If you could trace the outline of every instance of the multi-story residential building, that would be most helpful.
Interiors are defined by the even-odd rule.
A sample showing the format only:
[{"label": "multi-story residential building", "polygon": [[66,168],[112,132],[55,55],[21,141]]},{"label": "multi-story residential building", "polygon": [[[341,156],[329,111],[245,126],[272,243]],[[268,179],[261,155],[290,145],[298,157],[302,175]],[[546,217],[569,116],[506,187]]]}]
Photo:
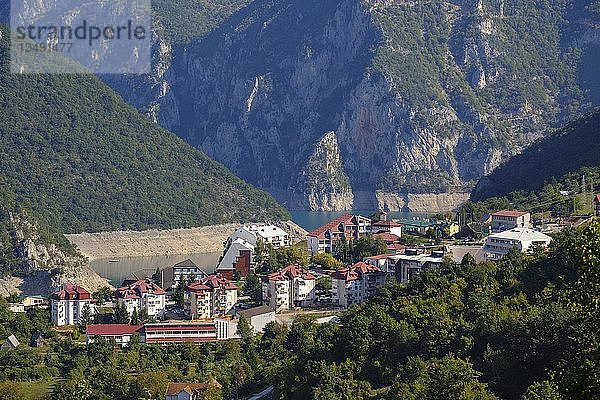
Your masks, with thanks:
[{"label": "multi-story residential building", "polygon": [[365,235],[370,231],[371,219],[358,215],[346,214],[310,232],[307,237],[308,250],[313,254],[324,252],[336,253],[339,244],[343,237],[349,242],[356,240]]},{"label": "multi-story residential building", "polygon": [[136,309],[138,312],[145,311],[150,318],[162,318],[164,313],[166,302],[166,292],[159,286],[147,278],[146,280],[139,280],[126,286],[121,287],[115,291],[114,296],[119,306],[124,305],[131,316]]},{"label": "multi-story residential building", "polygon": [[265,245],[271,245],[276,248],[281,247],[288,246],[291,244],[289,234],[282,229],[276,226],[272,225],[254,225],[249,227],[250,231],[254,233],[257,237],[261,239]]},{"label": "multi-story residential building", "polygon": [[80,319],[85,306],[89,306],[92,315],[95,311],[94,305],[91,300],[91,293],[82,287],[66,281],[58,290],[51,294],[51,317],[53,324],[58,326],[67,325],[74,325],[80,323]]},{"label": "multi-story residential building", "polygon": [[372,222],[370,229],[372,234],[381,233],[388,233],[394,235],[399,238],[402,236],[402,225],[399,223],[392,220],[381,220]]},{"label": "multi-story residential building", "polygon": [[386,273],[376,266],[363,262],[359,262],[349,267],[331,274],[332,280],[332,296],[333,302],[343,307],[348,307],[354,304],[360,304],[376,293],[377,288],[385,284],[386,277]]},{"label": "multi-story residential building", "polygon": [[220,274],[211,275],[199,281],[191,283],[186,287],[185,296],[185,310],[192,319],[206,319],[231,314],[237,301],[237,286],[230,280]]},{"label": "multi-story residential building", "polygon": [[600,194],[596,194],[594,199],[595,213],[596,216],[600,217]]},{"label": "multi-story residential building", "polygon": [[492,214],[492,220],[491,225],[492,233],[497,233],[516,228],[531,228],[531,216],[529,212],[503,210]]},{"label": "multi-story residential building", "polygon": [[397,256],[397,260],[395,268],[395,273],[396,281],[400,283],[406,282],[419,273],[424,269],[438,267],[443,263],[444,253],[443,251],[434,251],[430,254],[421,253],[418,249],[406,249],[404,254]]},{"label": "multi-story residential building", "polygon": [[394,278],[395,272],[396,264],[401,254],[383,254],[364,258],[364,262],[372,266],[379,268],[389,276]]},{"label": "multi-story residential building", "polygon": [[483,249],[485,260],[501,260],[511,249],[516,248],[522,252],[526,252],[530,250],[532,246],[537,245],[545,247],[550,244],[552,238],[540,232],[527,228],[516,228],[493,234],[487,238]]},{"label": "multi-story residential building", "polygon": [[206,277],[208,275],[191,260],[188,259],[166,268],[161,271],[162,288],[174,288],[178,286],[183,278],[183,280],[186,284]]},{"label": "multi-story residential building", "polygon": [[227,242],[227,246],[217,265],[217,272],[233,281],[236,270],[240,277],[247,277],[251,270],[253,263],[254,245],[240,237]]},{"label": "multi-story residential building", "polygon": [[304,307],[312,305],[315,299],[315,293],[316,277],[306,269],[298,265],[293,264],[263,278],[262,284],[263,292],[263,303],[277,312],[291,309],[295,307]]}]

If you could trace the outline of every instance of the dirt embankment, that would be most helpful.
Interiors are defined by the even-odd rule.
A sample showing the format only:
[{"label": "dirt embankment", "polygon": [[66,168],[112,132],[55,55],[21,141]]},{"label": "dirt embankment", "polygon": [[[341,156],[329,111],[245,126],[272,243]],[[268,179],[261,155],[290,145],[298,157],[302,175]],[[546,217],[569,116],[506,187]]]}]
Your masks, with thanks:
[{"label": "dirt embankment", "polygon": [[[157,256],[169,254],[195,254],[219,252],[223,250],[224,242],[241,224],[223,224],[196,228],[165,230],[125,231],[73,234],[65,235],[69,240],[78,247],[83,254],[91,259],[114,258],[145,256]],[[284,221],[276,224],[289,233],[296,240],[305,239],[306,231],[290,221]]]}]

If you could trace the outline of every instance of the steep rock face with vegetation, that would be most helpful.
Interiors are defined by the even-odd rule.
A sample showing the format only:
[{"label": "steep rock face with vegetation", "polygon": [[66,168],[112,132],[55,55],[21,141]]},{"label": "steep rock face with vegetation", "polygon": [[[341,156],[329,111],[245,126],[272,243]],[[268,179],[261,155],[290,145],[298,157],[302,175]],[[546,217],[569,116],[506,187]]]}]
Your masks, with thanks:
[{"label": "steep rock face with vegetation", "polygon": [[[388,194],[460,192],[543,133],[545,129],[562,123],[600,99],[594,90],[599,88],[600,78],[593,71],[600,53],[598,1],[553,0],[546,2],[519,2],[514,0],[430,1],[333,0],[325,3],[314,0],[227,1],[223,8],[198,5],[190,17],[185,14],[185,7],[155,7],[158,30],[155,75],[142,81],[108,80],[125,99],[248,181],[274,194],[291,207],[329,209],[331,202],[311,201],[311,197],[327,198],[337,194],[335,181],[327,185],[310,181],[310,174],[305,173],[315,146],[328,131],[336,133],[344,175],[348,177],[354,208],[380,206],[379,198]],[[188,18],[194,18],[204,27],[195,32],[185,29]],[[347,208],[344,200],[335,207]]]},{"label": "steep rock face with vegetation", "polygon": [[40,294],[47,294],[62,283],[68,280],[92,290],[108,285],[107,281],[99,276],[87,266],[87,261],[69,242],[60,232],[32,213],[16,203],[14,195],[3,190],[0,193],[0,295],[4,296],[15,293]]},{"label": "steep rock face with vegetation", "polygon": [[[588,187],[592,186],[595,191],[600,185],[600,143],[598,139],[600,135],[600,109],[590,113],[537,141],[520,154],[509,160],[489,175],[481,179],[471,195],[471,200],[480,201],[493,197],[506,196],[512,192],[525,191],[540,191],[545,185],[554,182],[560,182],[562,186],[558,186],[555,189],[577,193],[581,191],[588,192]],[[583,175],[587,176],[586,188],[581,187]]]},{"label": "steep rock face with vegetation", "polygon": [[17,75],[8,73],[8,34],[3,28],[0,43],[0,184],[15,193],[17,204],[25,204],[51,224],[69,233],[104,230],[189,227],[228,222],[286,219],[288,213],[268,195],[250,186],[222,166],[141,115],[98,79],[92,76],[40,75]]}]

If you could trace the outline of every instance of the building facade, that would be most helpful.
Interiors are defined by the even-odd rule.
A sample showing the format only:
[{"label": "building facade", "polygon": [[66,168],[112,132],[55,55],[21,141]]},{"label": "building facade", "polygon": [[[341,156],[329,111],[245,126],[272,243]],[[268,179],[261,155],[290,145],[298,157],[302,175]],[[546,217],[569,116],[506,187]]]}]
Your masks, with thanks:
[{"label": "building facade", "polygon": [[237,286],[230,280],[220,274],[211,275],[199,281],[191,283],[186,287],[185,296],[185,304],[184,308],[186,312],[193,319],[206,319],[218,316],[224,316],[232,313],[237,302]]},{"label": "building facade", "polygon": [[51,318],[54,325],[58,326],[79,324],[84,308],[88,306],[92,315],[96,311],[92,302],[90,292],[78,285],[74,285],[69,282],[65,282],[58,290],[51,294]]},{"label": "building facade", "polygon": [[263,306],[254,307],[249,309],[239,311],[237,315],[244,316],[252,328],[253,333],[262,333],[264,329],[268,323],[276,321],[275,316],[275,311],[267,306],[263,305]]},{"label": "building facade", "polygon": [[321,252],[328,252],[335,254],[342,238],[345,238],[347,242],[357,240],[362,236],[366,235],[370,231],[371,219],[358,215],[346,214],[310,232],[307,237],[307,244],[309,252],[313,254]]},{"label": "building facade", "polygon": [[263,304],[272,308],[275,312],[279,312],[291,309],[295,307],[304,307],[312,305],[315,299],[315,293],[316,277],[307,270],[298,265],[292,264],[283,269],[264,277],[262,281],[263,299]]},{"label": "building facade", "polygon": [[191,260],[188,259],[166,268],[161,271],[162,288],[176,288],[182,280],[187,283],[201,279],[207,276],[207,274]]},{"label": "building facade", "polygon": [[430,254],[422,253],[415,249],[407,249],[403,255],[398,255],[395,270],[395,275],[397,283],[403,283],[415,276],[425,269],[439,267],[443,262],[444,255],[443,251],[434,251]]},{"label": "building facade", "polygon": [[492,220],[491,225],[492,233],[497,233],[509,230],[516,228],[531,228],[531,217],[530,213],[526,212],[518,211],[510,211],[505,210],[492,214]]},{"label": "building facade", "polygon": [[547,247],[551,241],[551,237],[534,230],[526,228],[517,228],[490,235],[487,239],[483,248],[485,260],[496,261],[502,259],[511,249],[515,248],[522,252],[526,252],[530,250],[532,246],[537,245]]},{"label": "building facade", "polygon": [[166,292],[159,286],[148,279],[136,281],[127,286],[123,286],[115,291],[114,296],[119,306],[125,305],[127,311],[131,316],[136,309],[138,313],[144,310],[149,317],[159,319],[163,317],[166,304]]},{"label": "building facade", "polygon": [[386,273],[376,266],[363,262],[359,262],[349,267],[331,274],[332,280],[332,298],[334,303],[345,308],[355,304],[360,304],[376,293],[377,288],[385,284],[386,278]]}]

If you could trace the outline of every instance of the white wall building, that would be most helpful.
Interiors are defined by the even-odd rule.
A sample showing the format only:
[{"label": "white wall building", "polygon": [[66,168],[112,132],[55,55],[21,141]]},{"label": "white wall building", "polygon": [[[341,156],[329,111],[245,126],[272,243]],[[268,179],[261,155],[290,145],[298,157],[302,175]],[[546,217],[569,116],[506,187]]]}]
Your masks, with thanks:
[{"label": "white wall building", "polygon": [[252,328],[253,333],[262,333],[265,327],[268,323],[276,321],[275,314],[274,310],[267,306],[263,305],[263,306],[254,307],[249,309],[239,311],[238,314],[245,317]]},{"label": "white wall building", "polygon": [[211,275],[199,281],[191,283],[186,287],[185,296],[185,309],[192,319],[208,319],[217,316],[223,316],[231,314],[237,301],[237,286],[228,279],[219,274],[215,275]]},{"label": "white wall building", "polygon": [[207,276],[207,274],[191,260],[188,259],[166,268],[161,271],[162,279],[162,284],[164,288],[174,288],[178,286],[182,277],[186,284],[203,278]]},{"label": "white wall building", "polygon": [[516,228],[531,228],[531,217],[530,213],[526,212],[518,211],[510,211],[504,210],[499,212],[492,214],[492,218],[491,227],[493,233],[497,233]]},{"label": "white wall building", "polygon": [[269,275],[263,278],[263,303],[278,312],[291,309],[295,307],[305,307],[313,304],[315,299],[315,293],[316,277],[307,270],[298,265],[290,265],[285,268]]},{"label": "white wall building", "polygon": [[382,271],[379,267],[368,264],[364,262],[360,262],[332,274],[332,296],[333,302],[343,307],[348,307],[354,304],[360,304],[376,293],[377,288],[385,284],[386,278],[386,273]]},{"label": "white wall building", "polygon": [[83,310],[87,304],[90,308],[91,315],[95,313],[95,308],[91,301],[91,296],[90,292],[78,285],[74,285],[69,282],[65,282],[58,290],[51,294],[51,317],[53,324],[58,326],[67,325],[74,325],[79,323]]},{"label": "white wall building", "polygon": [[483,251],[486,260],[501,260],[513,247],[523,252],[527,252],[534,245],[540,245],[544,247],[548,246],[551,242],[552,238],[540,232],[526,228],[517,228],[490,235],[486,240]]},{"label": "white wall building", "polygon": [[421,254],[417,251],[413,249],[407,249],[403,255],[398,255],[395,270],[396,281],[400,284],[409,280],[414,276],[420,273],[423,269],[439,267],[443,262],[444,253],[441,251],[435,251],[430,254]]},{"label": "white wall building", "polygon": [[140,311],[145,310],[148,315],[153,318],[162,318],[164,313],[166,302],[166,292],[156,284],[149,280],[139,280],[127,286],[121,287],[115,291],[114,296],[119,306],[124,304],[130,316],[132,315],[134,310]]}]

